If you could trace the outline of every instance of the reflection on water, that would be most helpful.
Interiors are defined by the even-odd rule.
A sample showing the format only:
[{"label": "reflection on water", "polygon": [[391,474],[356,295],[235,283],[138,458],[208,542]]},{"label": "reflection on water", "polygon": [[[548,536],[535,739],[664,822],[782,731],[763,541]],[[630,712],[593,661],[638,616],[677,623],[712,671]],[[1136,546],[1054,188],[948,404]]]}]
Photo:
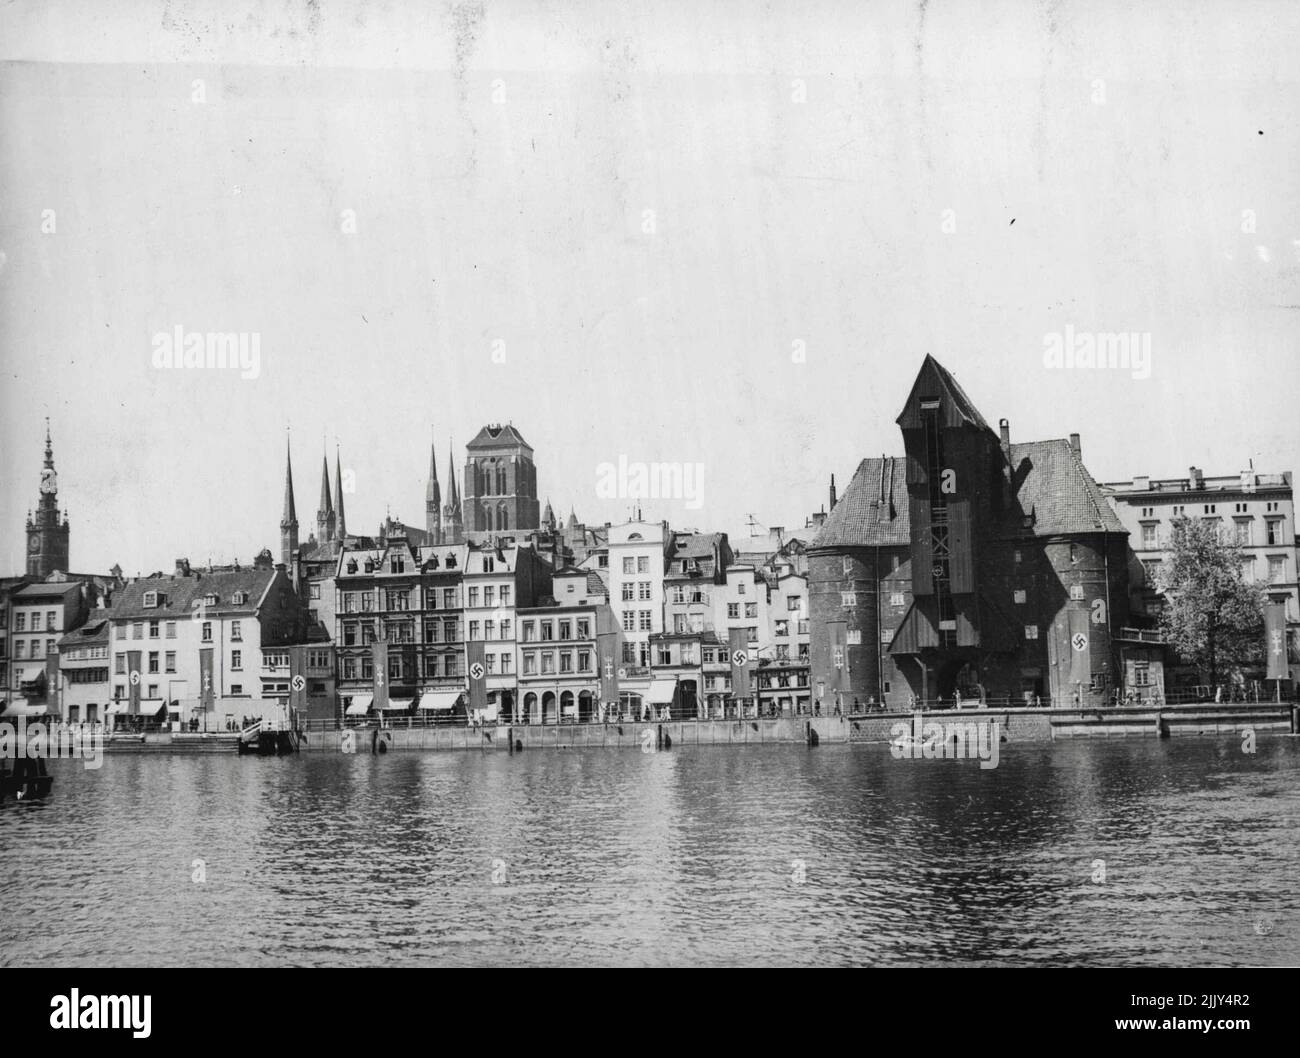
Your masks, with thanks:
[{"label": "reflection on water", "polygon": [[1300,956],[1300,740],[1277,737],[1247,757],[1236,740],[1187,739],[1004,745],[999,768],[981,771],[976,761],[894,760],[885,745],[712,747],[657,753],[610,750],[302,756],[277,760],[223,756],[108,756],[99,772],[54,761],[55,793],[46,803],[0,805],[0,882],[5,890],[0,965],[713,964],[901,964],[1294,965]]}]

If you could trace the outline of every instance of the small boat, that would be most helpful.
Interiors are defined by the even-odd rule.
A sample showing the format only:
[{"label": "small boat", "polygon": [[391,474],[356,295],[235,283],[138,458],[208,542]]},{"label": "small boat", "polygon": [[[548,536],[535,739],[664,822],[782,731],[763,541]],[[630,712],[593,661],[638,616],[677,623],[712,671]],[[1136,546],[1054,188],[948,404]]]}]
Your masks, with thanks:
[{"label": "small boat", "polygon": [[38,757],[16,759],[12,773],[8,768],[6,761],[0,759],[0,801],[11,795],[16,800],[32,800],[45,797],[51,792],[53,778],[48,773],[44,760]]}]

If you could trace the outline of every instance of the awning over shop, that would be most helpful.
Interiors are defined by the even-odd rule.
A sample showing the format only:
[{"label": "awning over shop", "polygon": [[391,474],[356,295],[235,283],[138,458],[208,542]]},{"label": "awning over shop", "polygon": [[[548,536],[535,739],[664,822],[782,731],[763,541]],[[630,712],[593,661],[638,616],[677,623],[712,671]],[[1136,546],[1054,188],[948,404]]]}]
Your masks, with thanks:
[{"label": "awning over shop", "polygon": [[0,714],[4,718],[44,716],[47,712],[47,706],[43,704],[34,705],[27,702],[25,698],[18,697],[8,700]]},{"label": "awning over shop", "polygon": [[104,715],[106,716],[125,713],[129,706],[129,702],[122,700],[115,700],[104,709]]},{"label": "awning over shop", "polygon": [[655,678],[651,684],[646,696],[647,704],[656,705],[662,705],[671,704],[677,684],[676,678]]},{"label": "awning over shop", "polygon": [[364,715],[368,712],[373,701],[373,693],[365,693],[353,697],[352,702],[348,707],[346,711],[346,715],[351,716],[357,716]]},{"label": "awning over shop", "polygon": [[394,698],[389,700],[382,708],[382,711],[409,711],[413,703],[414,699],[398,699]]},{"label": "awning over shop", "polygon": [[460,692],[455,690],[446,691],[427,691],[422,694],[417,709],[421,711],[449,711],[453,709],[457,700],[460,696]]}]

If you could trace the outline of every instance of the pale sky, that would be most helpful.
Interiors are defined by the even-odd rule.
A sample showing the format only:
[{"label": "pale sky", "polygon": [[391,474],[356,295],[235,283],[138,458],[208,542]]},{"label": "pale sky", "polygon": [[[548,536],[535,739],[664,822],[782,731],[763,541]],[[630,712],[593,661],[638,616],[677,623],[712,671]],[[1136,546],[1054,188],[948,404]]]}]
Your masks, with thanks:
[{"label": "pale sky", "polygon": [[[1082,434],[1084,461],[1097,479],[1160,476],[1295,468],[1300,291],[1300,101],[1296,3],[787,3],[466,3],[462,4],[42,2],[0,7],[0,574],[23,570],[24,513],[37,502],[45,415],[50,415],[75,571],[168,569],[175,558],[249,561],[262,546],[278,554],[285,428],[291,426],[302,537],[314,522],[324,441],[356,478],[346,502],[350,530],[373,533],[385,511],[420,525],[431,437],[444,487],[450,434],[462,468],[465,442],[486,422],[512,420],[536,451],[541,498],[592,523],[624,519],[634,502],[596,497],[599,462],[702,462],[703,503],[642,501],[645,516],[741,536],[747,517],[795,528],[824,502],[831,472],[844,487],[861,457],[902,450],[895,419],[925,352],[951,368],[987,419],[1010,418],[1013,441]],[[260,376],[152,367],[153,335],[175,330],[259,334]],[[1150,378],[1119,370],[1048,370],[1043,361],[1045,334],[1135,332],[1151,337]]]}]

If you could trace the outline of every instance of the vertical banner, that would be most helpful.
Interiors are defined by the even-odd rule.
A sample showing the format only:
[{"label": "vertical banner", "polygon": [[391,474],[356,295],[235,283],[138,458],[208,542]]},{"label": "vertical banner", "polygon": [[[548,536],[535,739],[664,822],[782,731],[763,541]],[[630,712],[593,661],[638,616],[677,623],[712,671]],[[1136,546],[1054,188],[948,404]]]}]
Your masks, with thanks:
[{"label": "vertical banner", "polygon": [[736,700],[751,697],[750,674],[751,652],[748,643],[748,634],[745,628],[731,628],[728,633],[731,674],[732,695]]},{"label": "vertical banner", "polygon": [[379,712],[386,708],[389,699],[388,662],[388,645],[386,641],[375,641],[372,645],[372,657],[374,688],[374,693],[372,707],[374,711]]},{"label": "vertical banner", "polygon": [[130,714],[138,715],[140,710],[141,688],[143,674],[141,670],[142,658],[142,652],[137,650],[127,652],[128,666]]},{"label": "vertical banner", "polygon": [[1070,662],[1067,681],[1072,691],[1077,684],[1091,685],[1090,642],[1090,618],[1089,611],[1080,609],[1069,609],[1067,613],[1068,623],[1067,627],[1068,643],[1070,650]]},{"label": "vertical banner", "polygon": [[214,682],[214,648],[202,648],[199,653],[200,667],[200,699],[203,711],[206,714],[213,712],[215,705]]},{"label": "vertical banner", "polygon": [[1289,671],[1286,632],[1285,605],[1281,603],[1269,603],[1264,607],[1265,615],[1265,646],[1267,661],[1267,679],[1289,679]]},{"label": "vertical banner", "polygon": [[620,690],[618,675],[619,659],[617,655],[618,635],[616,631],[600,632],[597,637],[600,680],[600,693],[601,701],[607,704],[618,703]]},{"label": "vertical banner", "polygon": [[305,716],[307,705],[307,688],[305,658],[306,646],[290,646],[289,651],[290,686],[289,703],[291,710]]},{"label": "vertical banner", "polygon": [[47,707],[52,712],[61,711],[60,678],[59,654],[55,651],[46,653],[45,666]]},{"label": "vertical banner", "polygon": [[846,644],[846,623],[841,621],[827,623],[827,628],[830,664],[827,675],[826,690],[832,693],[843,689],[847,685],[846,674],[847,659]]},{"label": "vertical banner", "polygon": [[486,669],[484,661],[484,643],[480,639],[467,642],[467,672],[469,683],[469,710],[486,710],[487,705],[486,684]]}]

